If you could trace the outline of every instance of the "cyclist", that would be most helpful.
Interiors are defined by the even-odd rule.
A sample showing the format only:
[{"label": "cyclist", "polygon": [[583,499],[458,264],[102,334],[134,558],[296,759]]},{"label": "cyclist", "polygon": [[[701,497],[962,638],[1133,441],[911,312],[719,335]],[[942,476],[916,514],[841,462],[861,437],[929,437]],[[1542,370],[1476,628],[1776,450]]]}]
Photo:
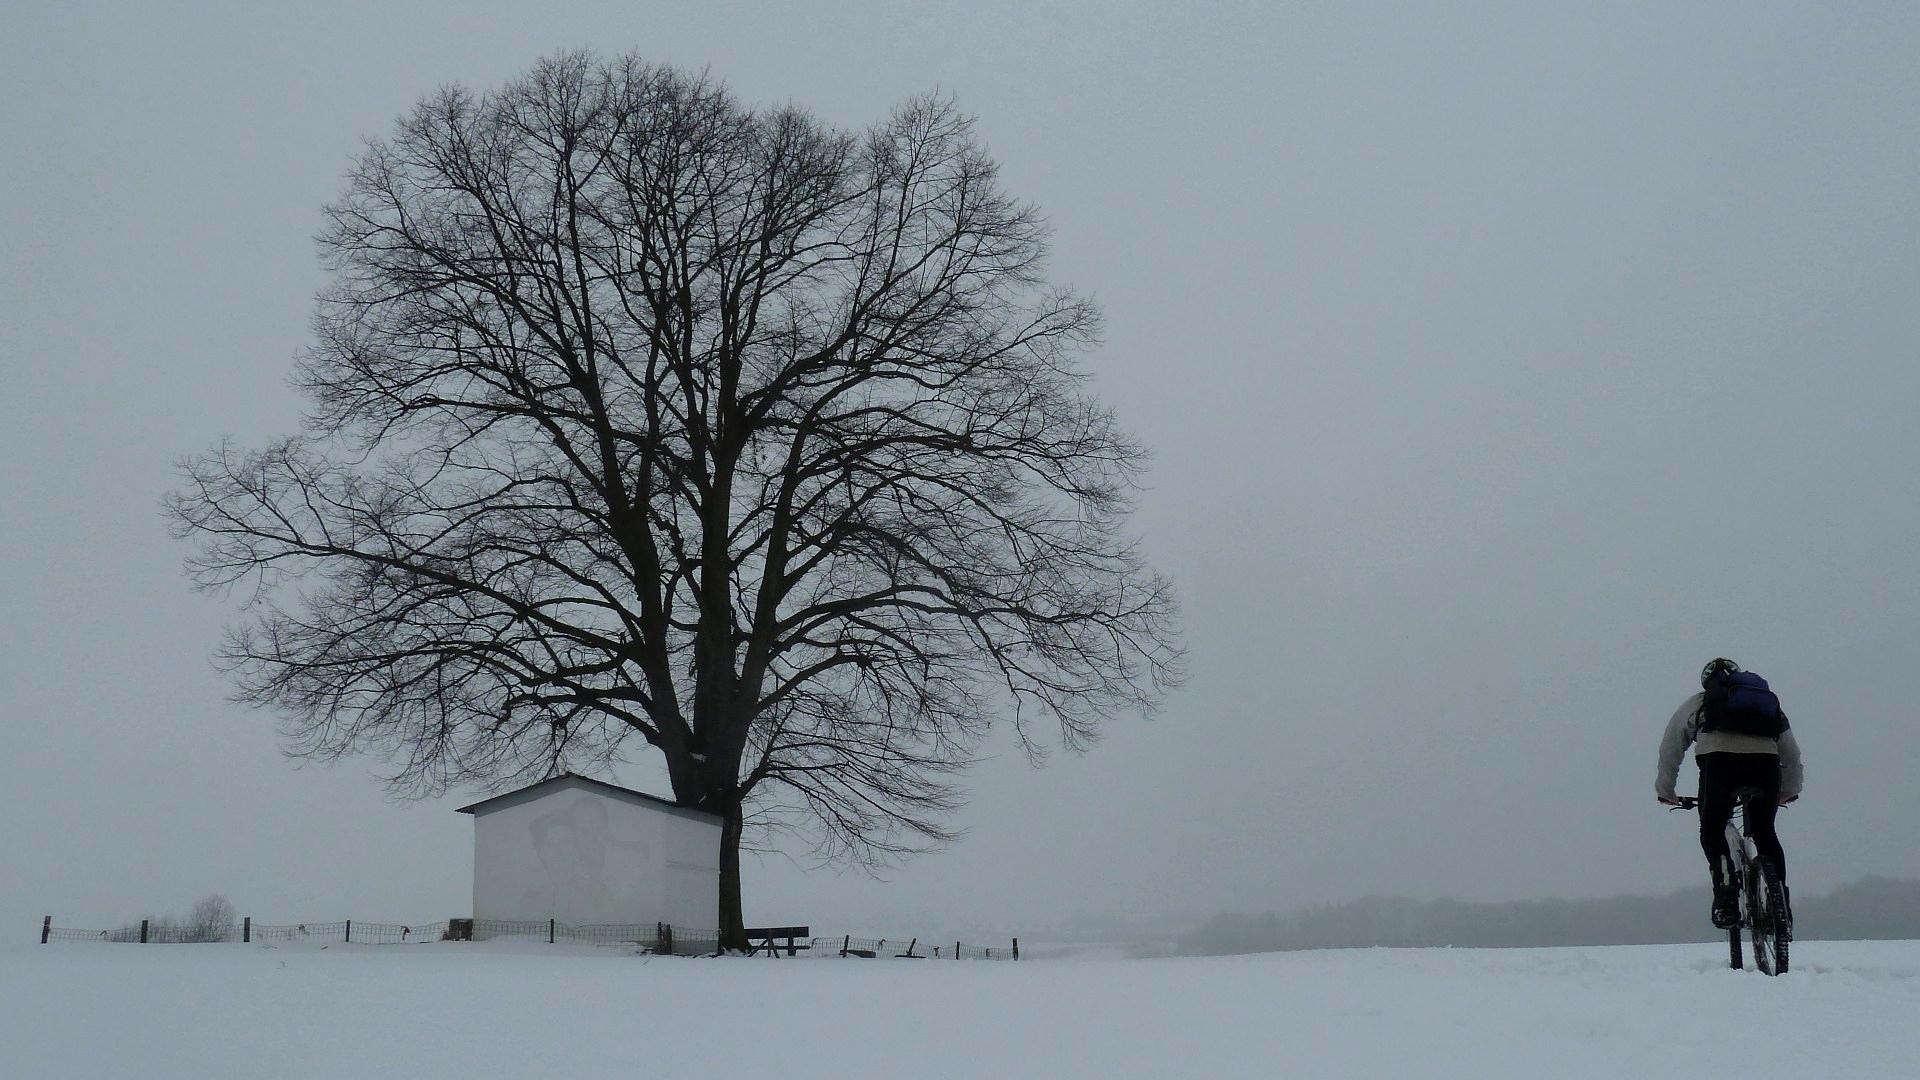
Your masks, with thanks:
[{"label": "cyclist", "polygon": [[1790,727],[1775,739],[1732,731],[1700,731],[1706,687],[1715,680],[1741,670],[1733,661],[1718,657],[1701,671],[1702,691],[1687,698],[1671,717],[1660,745],[1656,793],[1660,803],[1680,805],[1675,789],[1679,766],[1687,746],[1693,743],[1699,772],[1698,799],[1701,845],[1709,864],[1714,890],[1712,914],[1714,926],[1725,929],[1738,923],[1737,888],[1726,876],[1725,866],[1731,858],[1725,832],[1741,788],[1753,788],[1760,792],[1749,805],[1746,822],[1758,854],[1771,862],[1785,889],[1786,865],[1774,824],[1775,810],[1800,797],[1803,775],[1800,751]]}]

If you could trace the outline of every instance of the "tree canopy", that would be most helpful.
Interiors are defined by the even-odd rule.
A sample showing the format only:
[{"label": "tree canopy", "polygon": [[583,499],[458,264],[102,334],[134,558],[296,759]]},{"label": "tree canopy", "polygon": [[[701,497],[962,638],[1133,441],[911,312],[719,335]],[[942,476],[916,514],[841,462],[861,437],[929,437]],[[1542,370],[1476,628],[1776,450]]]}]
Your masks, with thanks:
[{"label": "tree canopy", "polygon": [[830,854],[875,861],[949,838],[960,773],[996,723],[1006,722],[1030,754],[1089,744],[1109,716],[1148,712],[1182,673],[1172,588],[1144,562],[1126,523],[1145,454],[1089,392],[1074,357],[1098,338],[1096,307],[1046,278],[1047,230],[1037,211],[1002,192],[994,163],[950,98],[922,96],[861,133],[838,132],[796,107],[749,109],[709,77],[623,57],[562,54],[489,94],[451,86],[427,98],[359,156],[318,240],[329,278],[296,379],[311,408],[300,432],[259,450],[224,446],[187,462],[168,507],[199,587],[244,590],[246,615],[222,648],[241,700],[276,710],[293,754],[323,760],[369,753],[389,761],[395,791],[423,795],[459,785],[499,789],[569,768],[590,773],[657,750],[679,801],[724,814],[721,930],[739,930],[738,840],[748,820],[801,827]]}]

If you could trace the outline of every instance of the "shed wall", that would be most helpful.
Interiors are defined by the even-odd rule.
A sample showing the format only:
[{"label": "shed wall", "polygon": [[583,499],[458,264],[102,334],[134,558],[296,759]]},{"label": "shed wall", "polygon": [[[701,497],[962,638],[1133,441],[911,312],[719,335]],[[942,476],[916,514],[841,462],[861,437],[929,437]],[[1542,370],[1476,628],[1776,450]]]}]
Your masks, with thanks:
[{"label": "shed wall", "polygon": [[542,920],[552,918],[571,925],[665,922],[681,926],[711,929],[717,920],[719,824],[613,797],[582,787],[561,787],[540,797],[475,816],[474,916],[481,919]]}]

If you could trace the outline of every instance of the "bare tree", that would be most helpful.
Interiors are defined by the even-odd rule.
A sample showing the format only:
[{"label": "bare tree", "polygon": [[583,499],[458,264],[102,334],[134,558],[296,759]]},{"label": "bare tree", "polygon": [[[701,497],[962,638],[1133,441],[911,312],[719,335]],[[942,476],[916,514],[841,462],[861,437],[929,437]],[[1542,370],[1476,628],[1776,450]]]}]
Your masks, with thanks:
[{"label": "bare tree", "polygon": [[1124,528],[1143,452],[1085,390],[1071,357],[1097,337],[1096,308],[1044,278],[1045,224],[998,187],[997,170],[949,99],[921,97],[863,134],[835,132],[798,108],[748,110],[708,78],[625,58],[564,54],[485,96],[456,87],[432,95],[361,155],[319,241],[331,277],[298,378],[312,408],[302,433],[254,452],[225,447],[188,462],[168,506],[178,535],[199,541],[188,567],[201,588],[245,588],[250,616],[223,647],[242,700],[278,710],[293,753],[310,758],[384,754],[395,792],[426,795],[459,784],[499,789],[569,769],[607,769],[638,743],[661,753],[677,800],[724,816],[719,923],[727,944],[742,945],[739,849],[748,822],[805,829],[827,855],[874,863],[948,839],[957,776],[1001,718],[1037,762],[1051,746],[1086,747],[1109,715],[1149,711],[1182,671],[1171,587],[1147,567]]},{"label": "bare tree", "polygon": [[211,894],[196,903],[189,913],[182,931],[185,940],[200,942],[218,942],[227,940],[237,921],[232,905],[221,894]]}]

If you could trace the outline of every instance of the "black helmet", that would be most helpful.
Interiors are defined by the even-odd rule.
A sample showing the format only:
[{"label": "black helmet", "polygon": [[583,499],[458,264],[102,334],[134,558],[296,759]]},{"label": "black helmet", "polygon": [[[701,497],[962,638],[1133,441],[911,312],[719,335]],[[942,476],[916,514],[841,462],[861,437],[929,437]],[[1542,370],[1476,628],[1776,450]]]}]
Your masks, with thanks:
[{"label": "black helmet", "polygon": [[1707,687],[1711,682],[1742,670],[1737,663],[1729,659],[1722,657],[1710,661],[1701,671],[1701,684],[1703,688]]}]

